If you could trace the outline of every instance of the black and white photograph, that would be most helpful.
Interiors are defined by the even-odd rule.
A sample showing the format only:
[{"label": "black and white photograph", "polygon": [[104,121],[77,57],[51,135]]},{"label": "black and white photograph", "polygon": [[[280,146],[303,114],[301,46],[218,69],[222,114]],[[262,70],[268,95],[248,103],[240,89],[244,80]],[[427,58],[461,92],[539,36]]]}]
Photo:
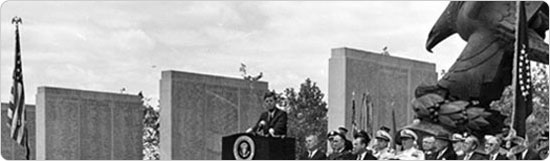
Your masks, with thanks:
[{"label": "black and white photograph", "polygon": [[14,1],[4,1],[0,8],[0,47],[1,157],[5,160],[544,160],[548,158],[549,116],[549,5],[543,1],[135,1]]}]

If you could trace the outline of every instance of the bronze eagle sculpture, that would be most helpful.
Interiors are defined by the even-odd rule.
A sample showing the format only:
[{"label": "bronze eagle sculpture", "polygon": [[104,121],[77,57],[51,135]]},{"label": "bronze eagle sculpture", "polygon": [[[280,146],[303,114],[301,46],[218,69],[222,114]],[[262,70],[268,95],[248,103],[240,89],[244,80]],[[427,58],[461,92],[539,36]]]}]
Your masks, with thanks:
[{"label": "bronze eagle sculpture", "polygon": [[[491,102],[500,98],[506,86],[510,85],[512,81],[512,75],[516,21],[516,2],[512,1],[451,1],[445,10],[431,30],[425,47],[430,53],[436,45],[450,36],[457,33],[467,44],[447,73],[434,86],[419,86],[415,92],[416,97],[412,103],[414,109],[420,119],[426,122],[441,125],[451,132],[461,132],[468,131],[480,135],[497,133],[504,126],[503,121],[505,117],[498,112],[488,108]],[[544,41],[545,33],[548,29],[548,5],[542,1],[530,1],[525,3],[525,8],[528,27],[527,31],[529,40],[528,59],[548,64],[548,44]]]}]

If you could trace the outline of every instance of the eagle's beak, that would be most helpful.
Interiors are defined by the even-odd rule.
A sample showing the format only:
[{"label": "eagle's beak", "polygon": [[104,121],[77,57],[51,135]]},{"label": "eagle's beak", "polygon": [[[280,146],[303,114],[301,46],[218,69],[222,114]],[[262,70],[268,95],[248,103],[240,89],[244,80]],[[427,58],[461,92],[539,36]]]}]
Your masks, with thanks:
[{"label": "eagle's beak", "polygon": [[435,28],[431,30],[429,34],[428,39],[426,43],[426,48],[431,54],[432,52],[433,47],[434,47],[442,41],[455,33],[448,31],[444,32],[434,27],[438,27],[436,26],[433,27]]},{"label": "eagle's beak", "polygon": [[437,21],[432,28],[429,34],[428,39],[426,43],[426,47],[427,51],[432,52],[433,47],[434,47],[442,41],[450,36],[455,33],[456,33],[455,24],[457,18],[455,17],[460,13],[458,13],[464,2],[453,1],[449,3],[449,4],[443,13],[438,19]]}]

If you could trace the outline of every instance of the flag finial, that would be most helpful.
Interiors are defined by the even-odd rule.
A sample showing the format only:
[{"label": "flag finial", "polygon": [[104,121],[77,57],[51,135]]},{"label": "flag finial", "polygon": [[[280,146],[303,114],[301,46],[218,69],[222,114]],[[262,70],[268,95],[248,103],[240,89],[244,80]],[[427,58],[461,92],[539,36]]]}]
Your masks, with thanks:
[{"label": "flag finial", "polygon": [[16,16],[12,19],[12,24],[16,24],[17,25],[22,23],[22,19],[20,17]]}]

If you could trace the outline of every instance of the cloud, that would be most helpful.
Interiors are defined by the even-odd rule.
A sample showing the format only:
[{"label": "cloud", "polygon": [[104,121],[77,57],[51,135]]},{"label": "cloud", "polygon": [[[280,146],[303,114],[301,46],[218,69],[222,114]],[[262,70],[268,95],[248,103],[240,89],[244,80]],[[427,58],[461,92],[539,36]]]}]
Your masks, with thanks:
[{"label": "cloud", "polygon": [[[179,70],[235,77],[239,78],[238,68],[241,62],[247,63],[252,73],[264,72],[264,81],[268,81],[271,88],[280,91],[288,87],[298,88],[300,83],[309,78],[316,82],[323,92],[328,93],[328,61],[331,49],[345,46],[371,51],[380,51],[382,47],[388,46],[392,55],[437,63],[438,68],[448,66],[454,61],[453,54],[457,55],[461,49],[462,40],[454,38],[445,41],[434,49],[435,54],[430,54],[425,51],[424,44],[431,27],[446,6],[447,2],[286,2],[280,1],[258,2],[122,2],[29,2],[9,1],[2,7],[0,36],[2,72],[0,89],[9,89],[13,57],[13,28],[8,20],[16,14],[23,17],[22,35],[25,82],[30,96],[36,93],[36,87],[46,85],[115,92],[124,86],[131,93],[140,91],[158,98],[158,82],[161,70]],[[9,100],[9,91],[1,90],[1,102]],[[28,102],[35,102],[32,97]]]}]

